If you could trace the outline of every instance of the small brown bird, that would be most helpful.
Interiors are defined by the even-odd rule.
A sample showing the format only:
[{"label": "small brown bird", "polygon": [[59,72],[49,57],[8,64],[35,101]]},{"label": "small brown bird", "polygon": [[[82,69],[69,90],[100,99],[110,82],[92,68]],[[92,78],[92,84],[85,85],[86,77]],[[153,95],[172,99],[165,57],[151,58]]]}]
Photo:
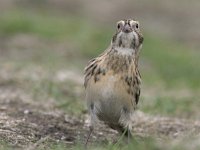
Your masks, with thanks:
[{"label": "small brown bird", "polygon": [[88,65],[85,69],[85,79],[84,84],[86,91],[86,95],[87,105],[90,115],[91,122],[90,123],[90,131],[86,143],[87,144],[89,138],[96,124],[100,121],[102,121],[110,127],[123,133],[129,137],[131,134],[132,124],[131,117],[138,103],[140,94],[140,87],[141,79],[140,74],[138,69],[138,65],[139,53],[142,46],[143,41],[143,37],[140,31],[139,22],[131,19],[122,20],[117,23],[117,29],[116,33],[113,37],[110,45],[102,54],[95,58],[89,61]]}]

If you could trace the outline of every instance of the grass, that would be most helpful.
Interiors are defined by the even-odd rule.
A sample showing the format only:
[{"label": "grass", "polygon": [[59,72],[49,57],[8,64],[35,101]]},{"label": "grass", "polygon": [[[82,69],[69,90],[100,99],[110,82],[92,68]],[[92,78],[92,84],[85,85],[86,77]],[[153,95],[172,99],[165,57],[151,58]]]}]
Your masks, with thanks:
[{"label": "grass", "polygon": [[[160,141],[150,138],[145,138],[144,139],[130,141],[132,142],[128,144],[123,143],[109,144],[97,144],[94,146],[89,145],[87,148],[89,150],[148,150],[166,150],[170,149],[177,150],[186,150],[189,148],[186,143],[193,139],[185,139],[177,141],[172,144],[169,140],[166,140],[164,143]],[[85,146],[84,148],[83,146],[78,144],[74,146],[67,147],[64,143],[60,142],[56,143],[54,141],[52,145],[52,142],[46,142],[37,147],[35,147],[39,150],[43,150],[47,149],[52,150],[61,150],[65,149],[74,150],[85,150]],[[0,142],[0,148],[6,150],[16,149],[16,147],[9,146],[9,144],[7,144],[4,142]],[[197,145],[192,148],[193,149],[199,149],[199,146]]]},{"label": "grass", "polygon": [[[94,145],[88,145],[87,148],[89,150],[146,150],[146,149],[150,150],[161,149],[161,146],[158,144],[156,144],[156,141],[150,138],[146,138],[144,139],[139,141],[137,140],[133,140],[128,144],[125,143],[122,139],[115,144],[110,143],[104,144],[96,143],[94,147]],[[49,147],[49,149],[56,150],[60,150],[67,149],[66,145],[62,143],[57,143],[59,144],[55,144]],[[85,150],[85,146],[84,148],[83,144],[77,144],[76,146],[68,147],[68,149],[75,150]],[[163,150],[167,149],[165,148],[163,148]]]},{"label": "grass", "polygon": [[[97,144],[94,146],[88,146],[87,149],[90,150],[148,150],[166,150],[170,149],[177,150],[185,150],[188,148],[184,146],[187,144],[182,144],[179,142],[184,142],[184,140],[173,144],[170,144],[168,140],[164,142],[166,143],[165,144],[161,144],[161,142],[151,138],[145,138],[145,139],[138,141],[133,141],[129,144],[122,143],[112,144],[105,144],[103,145]],[[85,150],[85,147],[82,146],[78,144],[79,145],[67,147],[65,144],[60,142],[56,143],[50,143],[46,142],[37,147],[38,150],[50,149],[48,150],[61,150],[65,149],[74,150]],[[0,143],[0,148],[6,150],[16,149],[16,146],[15,148],[10,146],[4,142]],[[196,149],[200,148],[198,147],[200,146],[196,146]]]},{"label": "grass", "polygon": [[37,82],[29,80],[29,83],[27,82],[26,86],[22,87],[25,89],[30,93],[33,95],[34,100],[38,101],[42,101],[40,100],[43,99],[43,101],[47,101],[49,99],[53,99],[56,103],[56,107],[63,110],[64,111],[69,114],[80,116],[85,110],[84,103],[84,96],[79,94],[77,94],[77,90],[84,90],[78,86],[80,86],[81,85],[77,85],[72,82],[68,80],[64,82],[57,82],[53,79],[49,78],[46,78]]},{"label": "grass", "polygon": [[94,55],[98,53],[105,48],[105,43],[101,41],[107,41],[107,44],[110,43],[111,33],[109,36],[110,29],[102,27],[99,29],[93,25],[83,19],[79,18],[74,18],[70,16],[60,16],[49,14],[44,14],[40,12],[31,12],[21,9],[23,10],[13,10],[12,12],[0,14],[0,19],[1,22],[0,27],[0,36],[12,36],[16,34],[23,33],[35,35],[44,38],[52,39],[56,41],[63,40],[73,44],[77,44],[77,46],[80,50],[81,54],[88,56]]},{"label": "grass", "polygon": [[10,144],[9,144],[4,141],[0,140],[0,149],[7,150],[12,150],[13,148],[14,147],[10,146]]},{"label": "grass", "polygon": [[[44,38],[50,39],[50,42],[66,41],[66,42],[76,46],[72,49],[66,49],[66,53],[70,51],[77,54],[72,56],[72,58],[63,56],[58,54],[54,49],[44,50],[41,49],[40,57],[41,57],[39,61],[46,60],[46,62],[40,62],[43,63],[50,63],[54,65],[57,63],[60,65],[64,63],[69,64],[68,59],[74,63],[74,59],[91,59],[99,54],[109,45],[113,30],[110,30],[109,28],[97,26],[80,18],[75,18],[68,16],[57,16],[49,14],[45,14],[37,12],[32,13],[25,11],[19,11],[18,10],[3,14],[0,17],[1,24],[0,25],[0,36],[4,37],[7,36],[12,36],[16,34],[23,33],[38,36]],[[200,73],[199,58],[200,54],[198,51],[191,50],[183,46],[163,38],[158,38],[145,32],[145,39],[143,49],[141,55],[142,60],[146,60],[144,65],[149,65],[150,68],[145,68],[144,70],[140,70],[143,76],[144,83],[153,83],[160,80],[164,82],[167,87],[185,86],[189,86],[191,88],[198,88],[200,85],[199,75]],[[33,58],[35,62],[38,62],[37,58]],[[84,66],[80,61],[78,65]],[[61,63],[57,62],[58,58]]]},{"label": "grass", "polygon": [[199,76],[200,70],[200,66],[198,65],[199,61],[198,57],[200,56],[200,52],[192,50],[177,43],[170,42],[169,40],[163,38],[159,39],[158,38],[150,37],[147,34],[146,38],[143,51],[142,52],[142,57],[143,57],[149,61],[157,73],[159,73],[159,77],[164,81],[166,86],[171,87],[181,86],[185,84],[185,86],[189,86],[191,88],[199,88],[200,84]]},{"label": "grass", "polygon": [[[170,149],[177,150],[186,150],[187,148],[182,145],[177,144],[179,143],[169,145],[169,141],[167,140],[165,144],[161,144],[161,142],[157,140],[150,138],[145,138],[142,140],[134,140],[130,142],[132,143],[127,144],[123,142],[119,142],[115,144],[110,143],[108,144],[96,144],[95,146],[91,146],[91,145],[87,147],[88,150],[148,150],[166,150]],[[85,150],[85,146],[84,148],[82,145],[71,146],[73,147],[68,148],[63,144],[55,144],[57,145],[53,145],[50,149],[55,150],[72,149],[70,150]]]},{"label": "grass", "polygon": [[157,96],[159,97],[155,97],[152,103],[150,105],[147,101],[149,100],[144,100],[144,102],[142,101],[140,105],[141,105],[141,109],[145,112],[154,115],[158,115],[169,116],[174,117],[174,114],[176,117],[185,118],[192,118],[194,119],[197,115],[198,117],[198,111],[197,111],[199,107],[199,99],[196,97],[192,97],[178,98],[171,96]]}]

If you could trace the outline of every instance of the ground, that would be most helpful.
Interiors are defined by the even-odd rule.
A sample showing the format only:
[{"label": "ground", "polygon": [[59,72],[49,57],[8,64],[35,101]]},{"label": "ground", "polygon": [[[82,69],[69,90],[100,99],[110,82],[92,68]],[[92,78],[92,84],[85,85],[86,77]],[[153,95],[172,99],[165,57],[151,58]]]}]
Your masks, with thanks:
[{"label": "ground", "polygon": [[[0,117],[0,121],[1,127],[0,132],[0,136],[2,143],[6,143],[12,148],[36,149],[51,148],[61,144],[64,147],[72,148],[77,144],[81,147],[83,147],[88,133],[88,116],[85,110],[80,113],[83,115],[75,115],[69,114],[61,110],[50,98],[45,100],[37,101],[33,97],[14,85],[13,81],[15,81],[18,75],[11,75],[11,72],[4,72],[4,77],[2,72],[1,74],[0,103],[1,101],[0,110],[1,110]],[[134,122],[133,134],[136,141],[141,141],[146,138],[152,137],[156,138],[159,142],[167,140],[181,141],[185,138],[193,136],[197,136],[200,131],[200,121],[181,119],[173,117],[168,117],[152,116],[144,113],[138,110],[133,117],[135,121]],[[90,140],[89,145],[93,145],[101,143],[111,143],[120,139],[120,135],[115,131],[101,125],[96,128]],[[65,76],[65,80],[70,80],[74,85],[82,87],[81,82],[73,79],[67,74],[75,74],[75,72],[69,71],[62,72],[62,77]],[[19,73],[22,82],[23,78],[22,73]],[[54,78],[55,82],[60,82],[59,80]]]}]

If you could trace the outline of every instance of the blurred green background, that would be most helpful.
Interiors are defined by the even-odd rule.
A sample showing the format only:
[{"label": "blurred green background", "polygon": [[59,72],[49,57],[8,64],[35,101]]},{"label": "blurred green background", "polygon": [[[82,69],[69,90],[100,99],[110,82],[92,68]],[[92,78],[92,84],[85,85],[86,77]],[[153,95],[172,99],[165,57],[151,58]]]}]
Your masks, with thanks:
[{"label": "blurred green background", "polygon": [[[117,21],[126,18],[134,18],[140,22],[141,27],[144,37],[144,42],[142,51],[140,57],[140,70],[142,77],[142,91],[139,109],[144,112],[154,115],[173,116],[191,119],[199,119],[200,95],[200,53],[199,48],[200,32],[199,28],[200,24],[199,16],[200,4],[198,0],[192,0],[189,2],[185,0],[180,1],[176,0],[162,1],[154,0],[150,1],[144,0],[126,0],[122,1],[118,0],[112,0],[108,1],[104,0],[99,1],[87,0],[76,0],[72,1],[68,0],[0,0],[0,65],[1,69],[0,74],[0,86],[14,86],[23,89],[32,95],[36,101],[47,100],[49,97],[55,99],[56,106],[67,113],[78,115],[85,111],[84,102],[84,90],[81,85],[83,76],[84,67],[90,59],[100,54],[110,43],[111,38],[115,31],[115,25]],[[60,80],[57,82],[53,79]],[[11,80],[4,80],[8,78]]]}]

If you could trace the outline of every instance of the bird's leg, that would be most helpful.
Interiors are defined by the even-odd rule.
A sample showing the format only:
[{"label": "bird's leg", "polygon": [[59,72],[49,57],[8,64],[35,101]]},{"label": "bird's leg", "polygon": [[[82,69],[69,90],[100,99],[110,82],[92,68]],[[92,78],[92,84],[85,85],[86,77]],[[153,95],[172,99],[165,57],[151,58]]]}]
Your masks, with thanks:
[{"label": "bird's leg", "polygon": [[120,129],[122,134],[120,138],[119,138],[117,143],[121,141],[122,140],[124,140],[124,142],[129,143],[130,140],[132,136],[131,137],[131,133],[128,127],[126,128],[121,127],[123,128]]},{"label": "bird's leg", "polygon": [[132,135],[130,130],[127,126],[127,128],[125,128],[123,135],[126,137],[127,141],[128,145],[129,144],[132,138]]},{"label": "bird's leg", "polygon": [[128,136],[127,134],[128,138],[128,143],[129,145],[131,138],[132,140],[132,135],[130,130],[128,129],[127,128],[127,132]]},{"label": "bird's leg", "polygon": [[89,126],[89,130],[87,138],[85,143],[85,147],[87,147],[88,142],[91,135],[94,129],[94,127],[93,126]]}]

